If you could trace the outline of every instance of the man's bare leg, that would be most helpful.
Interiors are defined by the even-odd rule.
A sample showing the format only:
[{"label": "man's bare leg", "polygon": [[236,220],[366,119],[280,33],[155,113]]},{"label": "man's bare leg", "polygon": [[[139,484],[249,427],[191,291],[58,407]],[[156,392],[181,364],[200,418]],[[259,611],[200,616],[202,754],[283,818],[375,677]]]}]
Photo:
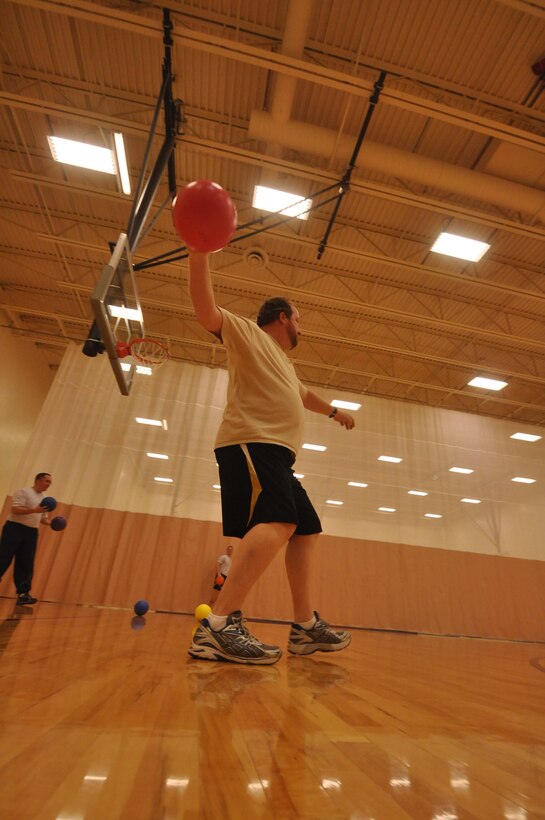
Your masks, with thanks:
[{"label": "man's bare leg", "polygon": [[314,550],[318,539],[319,534],[305,536],[293,534],[289,541],[286,552],[285,563],[293,601],[294,623],[304,623],[313,618],[314,612],[311,600],[311,593],[310,589]]},{"label": "man's bare leg", "polygon": [[213,615],[224,616],[241,609],[249,591],[279,551],[290,538],[295,529],[295,524],[276,523],[257,524],[243,537],[234,555],[232,565],[230,569],[228,583],[223,586],[213,610]]}]

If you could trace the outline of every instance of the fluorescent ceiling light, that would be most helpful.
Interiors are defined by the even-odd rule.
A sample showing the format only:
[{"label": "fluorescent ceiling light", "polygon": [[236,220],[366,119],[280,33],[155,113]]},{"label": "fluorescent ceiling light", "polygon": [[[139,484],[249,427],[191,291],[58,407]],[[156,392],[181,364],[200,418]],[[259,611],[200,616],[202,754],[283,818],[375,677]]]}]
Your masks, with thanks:
[{"label": "fluorescent ceiling light", "polygon": [[143,424],[153,426],[157,426],[162,427],[164,423],[160,420],[141,417],[135,417],[135,421],[140,424]]},{"label": "fluorescent ceiling light", "polygon": [[399,463],[403,460],[401,458],[384,455],[382,455],[376,460],[395,463]]},{"label": "fluorescent ceiling light", "polygon": [[118,132],[114,132],[114,140],[115,152],[117,163],[117,168],[123,193],[127,195],[131,195],[131,186],[123,137],[122,133]]},{"label": "fluorescent ceiling light", "polygon": [[467,503],[476,504],[480,504],[481,502],[481,500],[472,498],[462,498],[461,501]]},{"label": "fluorescent ceiling light", "polygon": [[474,471],[475,470],[466,468],[458,467],[455,466],[448,469],[450,470],[448,471],[461,474],[470,474],[474,472]]},{"label": "fluorescent ceiling light", "polygon": [[442,518],[442,515],[438,514],[428,513],[426,513],[424,517],[434,519],[438,519]]},{"label": "fluorescent ceiling light", "polygon": [[328,499],[326,502],[327,504],[337,506],[342,506],[344,502],[337,500]]},{"label": "fluorescent ceiling light", "polygon": [[353,481],[349,481],[347,486],[351,486],[360,488],[364,488],[368,487],[368,484],[366,483],[357,482]]},{"label": "fluorescent ceiling light", "polygon": [[304,474],[298,473],[294,473],[294,477],[298,479],[300,479],[304,478]]},{"label": "fluorescent ceiling light", "polygon": [[214,484],[213,487],[214,489],[219,490],[221,489],[221,485],[217,484]]},{"label": "fluorescent ceiling light", "polygon": [[513,482],[531,484],[531,483],[535,483],[537,481],[535,479],[517,476],[511,479]]},{"label": "fluorescent ceiling light", "polygon": [[395,508],[381,507],[380,507],[377,509],[382,512],[392,513],[397,511]]},{"label": "fluorescent ceiling light", "polygon": [[303,199],[298,195],[263,186],[256,185],[254,190],[253,207],[257,209],[294,217],[304,220],[308,220],[308,212],[312,205],[312,199]]},{"label": "fluorescent ceiling light", "polygon": [[360,403],[351,402],[340,400],[331,400],[331,406],[341,409],[351,410],[356,411],[362,407]]},{"label": "fluorescent ceiling light", "polygon": [[172,478],[160,477],[156,476],[155,478],[154,476],[154,480],[161,483],[169,483],[167,484],[173,483],[173,479]]},{"label": "fluorescent ceiling light", "polygon": [[428,494],[427,492],[423,491],[413,490],[409,490],[408,493],[409,494],[417,496],[427,496]]},{"label": "fluorescent ceiling light", "polygon": [[510,438],[530,442],[535,442],[541,439],[541,436],[537,435],[529,434],[521,432],[518,432],[510,436]]},{"label": "fluorescent ceiling light", "polygon": [[72,140],[57,137],[47,136],[53,158],[58,162],[114,175],[116,174],[116,167],[112,151],[108,148]]},{"label": "fluorescent ceiling light", "polygon": [[468,386],[472,386],[490,390],[497,391],[501,390],[507,386],[507,382],[502,381],[488,378],[484,377],[476,377],[469,382],[468,381]]},{"label": "fluorescent ceiling light", "polygon": [[302,449],[304,449],[322,452],[327,450],[327,447],[325,446],[314,444],[309,443],[305,443],[302,445]]},{"label": "fluorescent ceiling light", "polygon": [[129,320],[138,321],[142,321],[142,314],[140,309],[133,309],[121,306],[113,305],[108,305],[108,311],[112,317],[117,318],[121,318]]},{"label": "fluorescent ceiling light", "polygon": [[146,452],[147,457],[157,459],[168,460],[169,456],[166,454],[155,453],[151,452]]},{"label": "fluorescent ceiling light", "polygon": [[486,251],[490,248],[489,244],[458,235],[453,234],[446,232],[442,232],[439,236],[431,248],[431,251],[466,260],[475,262],[480,260]]},{"label": "fluorescent ceiling light", "polygon": [[[136,373],[143,375],[152,375],[152,368],[147,366],[141,365],[136,365]],[[132,365],[126,362],[121,362],[121,369],[125,371],[130,371]]]}]

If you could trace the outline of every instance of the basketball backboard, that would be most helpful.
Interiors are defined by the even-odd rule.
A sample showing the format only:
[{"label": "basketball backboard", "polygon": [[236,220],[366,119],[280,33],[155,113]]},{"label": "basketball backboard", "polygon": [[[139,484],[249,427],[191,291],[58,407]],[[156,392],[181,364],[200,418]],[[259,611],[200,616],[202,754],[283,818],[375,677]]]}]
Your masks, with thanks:
[{"label": "basketball backboard", "polygon": [[136,338],[145,337],[142,312],[137,291],[128,239],[126,233],[121,233],[109,261],[104,267],[91,298],[91,302],[102,340],[108,354],[113,372],[123,395],[129,395],[137,364],[132,357],[119,358],[115,343],[120,342],[127,343]]}]

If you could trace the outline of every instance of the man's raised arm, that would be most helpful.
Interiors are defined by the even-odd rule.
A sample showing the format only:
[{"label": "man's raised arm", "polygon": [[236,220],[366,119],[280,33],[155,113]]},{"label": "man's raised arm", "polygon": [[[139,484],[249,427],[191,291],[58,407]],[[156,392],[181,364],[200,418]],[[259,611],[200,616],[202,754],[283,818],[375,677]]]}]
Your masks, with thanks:
[{"label": "man's raised arm", "polygon": [[196,318],[201,325],[211,332],[220,337],[223,320],[222,314],[216,304],[212,286],[211,276],[208,263],[208,254],[189,251],[189,290],[190,298],[194,308]]}]

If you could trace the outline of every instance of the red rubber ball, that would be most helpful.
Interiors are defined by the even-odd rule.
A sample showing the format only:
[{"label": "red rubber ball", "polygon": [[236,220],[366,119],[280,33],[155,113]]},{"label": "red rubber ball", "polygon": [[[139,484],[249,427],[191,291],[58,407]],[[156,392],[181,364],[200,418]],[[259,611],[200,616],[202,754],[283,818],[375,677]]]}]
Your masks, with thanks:
[{"label": "red rubber ball", "polygon": [[237,211],[228,193],[215,182],[208,180],[198,180],[190,183],[179,191],[173,203],[172,212],[173,224],[178,234],[189,249],[203,253],[209,253],[219,251],[229,243],[233,236],[237,226]]}]

